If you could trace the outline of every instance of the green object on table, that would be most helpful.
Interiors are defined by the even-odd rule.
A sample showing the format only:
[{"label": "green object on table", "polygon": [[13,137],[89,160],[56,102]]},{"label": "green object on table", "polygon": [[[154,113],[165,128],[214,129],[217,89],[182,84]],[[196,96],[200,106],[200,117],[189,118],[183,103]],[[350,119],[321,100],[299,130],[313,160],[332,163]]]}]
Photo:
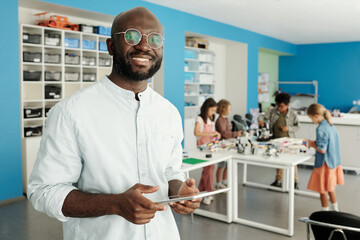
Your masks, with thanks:
[{"label": "green object on table", "polygon": [[187,159],[183,159],[183,163],[192,164],[196,164],[204,162],[206,162],[206,160],[204,160],[193,158],[185,158]]}]

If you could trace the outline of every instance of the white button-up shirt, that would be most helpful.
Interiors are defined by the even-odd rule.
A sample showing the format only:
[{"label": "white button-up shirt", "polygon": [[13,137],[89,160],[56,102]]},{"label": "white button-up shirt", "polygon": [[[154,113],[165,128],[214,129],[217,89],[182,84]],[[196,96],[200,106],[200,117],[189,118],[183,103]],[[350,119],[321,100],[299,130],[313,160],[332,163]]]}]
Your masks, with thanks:
[{"label": "white button-up shirt", "polygon": [[173,216],[169,207],[164,211],[157,212],[154,219],[150,223],[143,225],[134,225],[118,215],[109,215],[91,218],[69,218],[64,216],[61,210],[67,194],[74,189],[90,193],[118,194],[125,191],[137,183],[155,186],[159,184],[160,188],[156,193],[145,195],[151,199],[160,198],[168,195],[168,181],[175,179],[184,180],[184,175],[179,171],[182,160],[182,150],[181,143],[183,136],[181,118],[176,108],[168,101],[148,87],[144,92],[138,94],[139,101],[136,100],[133,92],[120,88],[105,76],[101,81],[80,91],[65,99],[52,108],[49,114],[35,165],[29,181],[28,194],[30,200],[36,209],[58,219],[63,222],[64,239],[92,239],[96,240],[115,239],[154,239],[158,240],[179,239],[179,233]]}]

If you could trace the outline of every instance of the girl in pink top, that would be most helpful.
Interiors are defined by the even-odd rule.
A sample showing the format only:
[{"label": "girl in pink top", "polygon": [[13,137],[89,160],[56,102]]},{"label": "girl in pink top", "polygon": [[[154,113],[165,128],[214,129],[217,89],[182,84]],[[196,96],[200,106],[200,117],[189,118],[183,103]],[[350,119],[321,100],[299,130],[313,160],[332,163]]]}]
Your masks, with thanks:
[{"label": "girl in pink top", "polygon": [[[195,126],[194,133],[197,138],[197,146],[212,142],[216,136],[217,137],[220,138],[221,136],[219,132],[215,131],[215,126],[214,122],[215,114],[217,108],[217,104],[213,98],[207,98],[201,107],[200,114],[196,120]],[[214,165],[204,167],[202,173],[201,178],[199,184],[199,191],[209,191],[213,190]],[[207,205],[211,204],[211,200],[213,200],[212,196],[203,198],[203,203]]]}]

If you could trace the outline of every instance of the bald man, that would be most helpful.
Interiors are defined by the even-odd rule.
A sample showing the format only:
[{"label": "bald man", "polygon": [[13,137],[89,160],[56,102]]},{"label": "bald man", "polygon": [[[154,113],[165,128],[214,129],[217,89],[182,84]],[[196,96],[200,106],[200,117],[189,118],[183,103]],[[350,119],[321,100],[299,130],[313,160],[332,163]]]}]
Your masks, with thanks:
[{"label": "bald man", "polygon": [[163,27],[155,15],[145,8],[137,7],[117,15],[113,23],[111,37],[107,41],[108,53],[113,56],[113,66],[111,74],[95,84],[82,90],[63,100],[50,110],[46,127],[28,188],[28,197],[36,209],[63,222],[64,239],[110,239],[172,239],[180,239],[177,227],[170,208],[181,214],[191,213],[200,206],[201,199],[163,205],[154,200],[170,195],[192,193],[198,192],[194,179],[184,179],[184,175],[179,171],[182,163],[182,150],[181,143],[183,135],[181,118],[176,108],[169,102],[147,86],[147,79],[153,76],[161,66],[163,54]]}]

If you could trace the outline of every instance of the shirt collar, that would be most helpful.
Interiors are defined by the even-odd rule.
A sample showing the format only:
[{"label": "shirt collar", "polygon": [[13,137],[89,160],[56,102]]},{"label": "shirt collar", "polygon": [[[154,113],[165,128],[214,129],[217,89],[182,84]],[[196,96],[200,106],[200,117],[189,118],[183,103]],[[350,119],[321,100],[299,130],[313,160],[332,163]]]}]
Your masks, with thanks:
[{"label": "shirt collar", "polygon": [[318,124],[321,125],[326,125],[327,120],[325,118]]},{"label": "shirt collar", "polygon": [[[126,98],[131,100],[135,100],[135,94],[134,92],[120,87],[114,83],[105,75],[101,81],[107,89],[108,89],[113,93],[116,95],[118,95]],[[147,99],[150,94],[151,90],[150,87],[147,87],[143,92],[139,92],[138,95],[138,99],[139,97],[140,101],[143,99]]]}]

